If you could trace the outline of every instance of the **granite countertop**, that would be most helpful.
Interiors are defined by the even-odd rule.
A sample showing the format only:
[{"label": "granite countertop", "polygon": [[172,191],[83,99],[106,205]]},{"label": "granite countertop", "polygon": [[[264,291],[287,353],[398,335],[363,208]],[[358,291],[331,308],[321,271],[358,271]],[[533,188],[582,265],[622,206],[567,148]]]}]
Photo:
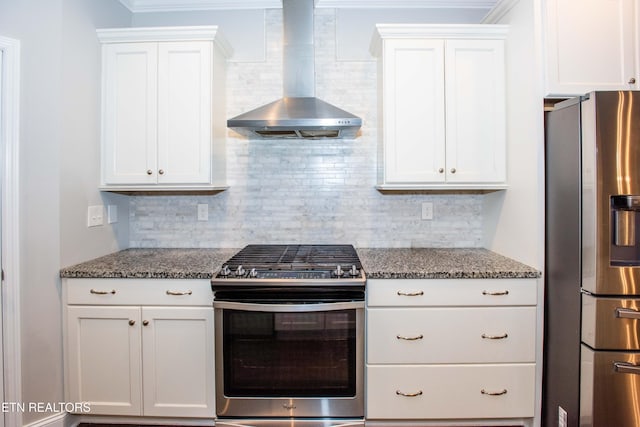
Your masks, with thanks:
[{"label": "granite countertop", "polygon": [[157,278],[180,279],[210,279],[226,260],[235,254],[240,249],[173,249],[159,248],[149,249],[131,248],[114,253],[92,260],[72,266],[64,268],[60,271],[60,276],[64,278]]},{"label": "granite countertop", "polygon": [[[541,276],[540,272],[528,266],[485,249],[398,248],[400,249],[356,249],[368,278],[373,279],[492,278],[536,278]],[[64,278],[157,278],[180,279],[211,279],[224,263],[240,249],[204,249],[130,248],[82,263],[61,269],[60,276]]]},{"label": "granite countertop", "polygon": [[485,249],[475,248],[466,249],[450,248],[396,248],[392,249],[356,249],[368,279],[426,279],[449,278],[536,278],[541,277],[541,272],[524,264]]}]

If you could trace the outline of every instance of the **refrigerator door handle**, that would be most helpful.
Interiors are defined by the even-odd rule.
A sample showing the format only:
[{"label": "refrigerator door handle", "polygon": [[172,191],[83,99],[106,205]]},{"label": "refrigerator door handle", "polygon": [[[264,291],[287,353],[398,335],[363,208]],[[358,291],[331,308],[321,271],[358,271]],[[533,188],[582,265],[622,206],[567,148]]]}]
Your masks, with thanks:
[{"label": "refrigerator door handle", "polygon": [[615,314],[617,318],[639,319],[640,319],[640,311],[638,310],[626,308],[619,307],[615,309]]},{"label": "refrigerator door handle", "polygon": [[640,365],[637,365],[625,362],[615,362],[613,363],[615,372],[619,373],[640,374]]}]

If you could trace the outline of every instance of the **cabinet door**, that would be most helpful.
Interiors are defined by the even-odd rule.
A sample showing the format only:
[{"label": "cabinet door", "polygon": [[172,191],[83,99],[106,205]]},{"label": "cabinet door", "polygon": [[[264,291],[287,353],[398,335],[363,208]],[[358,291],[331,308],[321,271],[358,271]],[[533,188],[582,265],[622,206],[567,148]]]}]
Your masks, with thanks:
[{"label": "cabinet door", "polygon": [[383,82],[384,151],[385,183],[390,184],[437,182],[444,182],[445,153],[444,106],[444,42],[440,40],[386,40],[384,49]]},{"label": "cabinet door", "polygon": [[142,307],[143,330],[142,339],[144,367],[144,414],[148,416],[199,417],[213,418],[215,414],[214,403],[214,344],[213,307]]},{"label": "cabinet door", "polygon": [[105,184],[148,184],[157,182],[156,154],[157,142],[157,43],[116,43],[103,46],[103,93],[102,156],[103,180]]},{"label": "cabinet door", "polygon": [[140,309],[136,307],[69,306],[67,310],[67,339],[66,348],[67,354],[68,402],[88,402],[91,406],[91,414],[118,415],[141,415],[141,359],[140,336]]},{"label": "cabinet door", "polygon": [[446,170],[447,182],[460,183],[503,183],[506,179],[506,149],[504,44],[502,40],[447,40],[445,52],[446,116]]},{"label": "cabinet door", "polygon": [[211,171],[211,140],[212,46],[211,42],[164,42],[159,44],[158,65],[158,183],[172,184],[209,183]]},{"label": "cabinet door", "polygon": [[628,83],[631,78],[640,79],[634,62],[637,57],[634,46],[635,29],[634,12],[634,0],[546,0],[545,5],[546,91],[548,95],[581,95],[594,90],[608,90],[637,89],[640,85]]}]

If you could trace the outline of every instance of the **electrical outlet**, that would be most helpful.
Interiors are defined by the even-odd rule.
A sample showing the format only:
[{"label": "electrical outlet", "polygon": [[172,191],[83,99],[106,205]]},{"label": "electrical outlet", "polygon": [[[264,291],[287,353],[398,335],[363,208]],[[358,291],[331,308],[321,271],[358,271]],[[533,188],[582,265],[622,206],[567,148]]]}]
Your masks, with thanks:
[{"label": "electrical outlet", "polygon": [[87,226],[89,227],[102,226],[104,223],[104,206],[100,205],[94,206],[88,206],[88,213]]},{"label": "electrical outlet", "polygon": [[431,202],[422,202],[422,212],[421,216],[422,220],[432,220],[433,218],[433,203]]},{"label": "electrical outlet", "polygon": [[558,427],[567,427],[567,413],[563,408],[559,406],[558,409]]},{"label": "electrical outlet", "polygon": [[197,220],[200,221],[208,221],[208,204],[198,204],[197,207]]}]

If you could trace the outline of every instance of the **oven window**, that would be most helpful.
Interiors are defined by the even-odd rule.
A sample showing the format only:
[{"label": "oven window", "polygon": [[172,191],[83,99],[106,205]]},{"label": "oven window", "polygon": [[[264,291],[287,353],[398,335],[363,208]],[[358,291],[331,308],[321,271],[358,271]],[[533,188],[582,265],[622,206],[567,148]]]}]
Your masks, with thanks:
[{"label": "oven window", "polygon": [[292,313],[275,313],[224,309],[223,317],[224,394],[231,397],[354,397],[356,392],[356,309],[334,311]]}]

